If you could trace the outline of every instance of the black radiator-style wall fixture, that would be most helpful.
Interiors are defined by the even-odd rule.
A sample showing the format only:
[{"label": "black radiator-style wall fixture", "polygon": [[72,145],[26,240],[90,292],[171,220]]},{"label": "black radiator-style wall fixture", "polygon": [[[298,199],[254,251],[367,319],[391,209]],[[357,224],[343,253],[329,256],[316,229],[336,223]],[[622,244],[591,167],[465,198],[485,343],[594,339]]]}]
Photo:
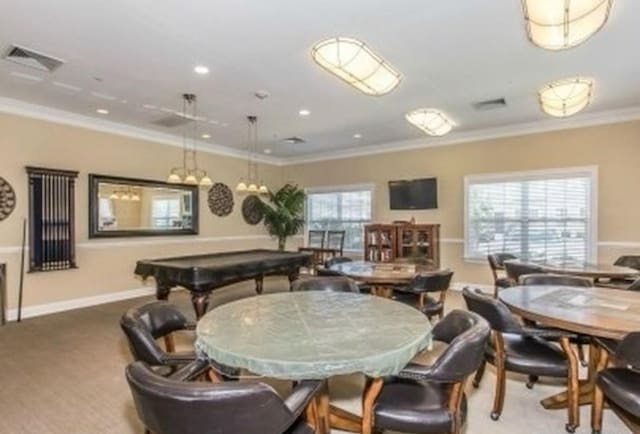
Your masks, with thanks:
[{"label": "black radiator-style wall fixture", "polygon": [[75,253],[75,180],[79,172],[35,167],[26,167],[29,181],[29,242],[30,272],[62,270],[76,268]]}]

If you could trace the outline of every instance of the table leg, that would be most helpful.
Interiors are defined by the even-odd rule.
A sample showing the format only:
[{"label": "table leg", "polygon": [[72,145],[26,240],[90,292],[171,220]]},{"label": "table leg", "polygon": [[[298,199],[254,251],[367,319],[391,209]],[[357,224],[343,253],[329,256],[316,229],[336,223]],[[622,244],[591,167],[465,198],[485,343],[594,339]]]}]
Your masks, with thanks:
[{"label": "table leg", "polygon": [[157,284],[156,287],[156,296],[157,300],[164,300],[164,301],[168,300],[169,295],[171,288],[171,286],[162,284]]},{"label": "table leg", "polygon": [[262,275],[260,276],[255,278],[256,287],[255,288],[256,292],[258,295],[262,294],[263,290],[264,276]]},{"label": "table leg", "polygon": [[362,425],[362,418],[352,413],[335,406],[330,405],[330,423],[331,427],[344,431],[359,433],[361,429]]},{"label": "table leg", "polygon": [[568,336],[563,336],[560,341],[560,343],[567,357],[569,371],[568,380],[567,400],[568,410],[568,422],[565,427],[568,432],[573,433],[580,424],[579,405],[579,397],[580,393],[579,386],[578,357],[572,347]]},{"label": "table leg", "polygon": [[210,292],[192,292],[192,302],[196,315],[196,319],[200,320],[199,319],[206,314],[208,306]]},{"label": "table leg", "polygon": [[373,434],[373,405],[382,388],[384,380],[381,378],[376,378],[374,379],[368,380],[363,393],[363,412],[361,434]]},{"label": "table leg", "polygon": [[288,275],[289,285],[289,290],[291,291],[293,287],[292,286],[294,281],[295,281],[299,278],[300,272],[300,270],[297,266],[296,268],[290,271]]},{"label": "table leg", "polygon": [[330,400],[328,386],[328,381],[325,381],[316,398],[317,417],[316,418],[317,423],[316,428],[316,434],[330,434],[331,429],[330,420]]}]

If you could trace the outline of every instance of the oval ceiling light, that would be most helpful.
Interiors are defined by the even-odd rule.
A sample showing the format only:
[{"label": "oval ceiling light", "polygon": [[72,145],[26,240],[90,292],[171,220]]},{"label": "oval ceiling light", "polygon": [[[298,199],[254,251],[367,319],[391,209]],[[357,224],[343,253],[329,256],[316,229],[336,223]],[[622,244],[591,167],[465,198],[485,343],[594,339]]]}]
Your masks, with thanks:
[{"label": "oval ceiling light", "polygon": [[543,86],[538,93],[540,105],[543,111],[548,114],[555,117],[566,117],[571,116],[579,112],[590,104],[593,88],[593,81],[591,78],[579,77],[574,77],[553,81]]},{"label": "oval ceiling light", "polygon": [[375,53],[363,42],[351,38],[337,37],[317,42],[312,49],[312,57],[321,67],[367,95],[379,96],[388,93],[397,87],[401,79],[401,75],[396,69]]},{"label": "oval ceiling light", "polygon": [[200,75],[205,75],[209,73],[209,68],[206,66],[202,65],[198,65],[194,67],[194,72]]},{"label": "oval ceiling light", "polygon": [[576,46],[588,39],[600,30],[607,21],[613,0],[523,0],[522,2],[528,35],[530,40],[537,46],[551,50],[562,50]]},{"label": "oval ceiling light", "polygon": [[437,109],[429,108],[420,108],[412,111],[406,114],[405,117],[407,121],[427,134],[433,136],[442,136],[450,132],[455,124],[443,113]]}]

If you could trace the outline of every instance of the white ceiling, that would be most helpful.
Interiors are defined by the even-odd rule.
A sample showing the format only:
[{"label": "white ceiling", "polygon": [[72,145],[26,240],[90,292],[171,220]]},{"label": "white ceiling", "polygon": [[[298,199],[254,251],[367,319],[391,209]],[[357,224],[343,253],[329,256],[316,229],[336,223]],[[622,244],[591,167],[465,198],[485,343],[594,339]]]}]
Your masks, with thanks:
[{"label": "white ceiling", "polygon": [[[595,77],[594,103],[577,117],[640,106],[640,59],[636,46],[640,40],[640,0],[615,0],[608,24],[595,37],[575,49],[561,52],[548,52],[532,45],[526,38],[520,0],[427,1],[423,0],[325,0],[312,2],[296,0],[64,0],[59,2],[35,0],[4,0],[0,2],[0,51],[15,43],[66,60],[65,65],[50,74],[0,60],[0,96],[170,134],[181,134],[181,129],[167,129],[150,123],[166,115],[160,108],[181,109],[180,94],[186,91],[198,94],[200,114],[217,123],[203,123],[200,131],[212,134],[211,143],[239,149],[246,147],[246,115],[259,115],[260,150],[271,148],[275,157],[294,158],[373,145],[427,138],[404,120],[404,113],[418,107],[436,107],[443,110],[459,125],[448,138],[493,128],[538,122],[559,122],[540,113],[535,91],[548,80],[579,74]],[[319,40],[339,35],[355,37],[364,41],[403,73],[403,81],[395,91],[381,98],[364,95],[322,70],[311,60],[310,47]],[[508,108],[478,113],[470,105],[475,101],[506,97]],[[281,137],[300,136],[308,143],[295,145],[280,143]],[[207,65],[212,72],[206,77],[193,73],[195,64]],[[252,93],[264,89],[272,95],[261,102]],[[18,72],[43,78],[39,83],[14,75]],[[81,88],[76,92],[53,85],[54,81]],[[312,110],[307,118],[297,116],[300,108]],[[96,114],[97,107],[111,111],[107,117]],[[100,98],[100,94],[116,97],[111,101]],[[353,139],[355,133],[363,134],[361,139]]]}]

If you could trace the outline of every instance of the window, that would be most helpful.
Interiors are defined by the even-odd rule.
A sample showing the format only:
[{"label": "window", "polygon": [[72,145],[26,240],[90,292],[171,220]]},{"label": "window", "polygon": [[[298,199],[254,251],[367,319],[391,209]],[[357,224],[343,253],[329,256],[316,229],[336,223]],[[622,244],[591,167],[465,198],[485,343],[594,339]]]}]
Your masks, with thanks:
[{"label": "window", "polygon": [[512,253],[523,259],[536,261],[593,262],[596,257],[596,203],[597,169],[593,167],[491,175],[469,176],[465,178],[465,257],[472,259],[484,259],[488,253],[505,252]]},{"label": "window", "polygon": [[345,250],[359,251],[363,250],[364,244],[363,239],[364,225],[371,222],[372,199],[373,187],[369,185],[347,186],[328,189],[307,189],[306,216],[306,230],[345,230]]},{"label": "window", "polygon": [[182,228],[181,213],[181,203],[180,198],[174,198],[170,197],[166,198],[158,197],[154,197],[152,201],[152,227],[157,228],[166,228],[175,227]]}]

